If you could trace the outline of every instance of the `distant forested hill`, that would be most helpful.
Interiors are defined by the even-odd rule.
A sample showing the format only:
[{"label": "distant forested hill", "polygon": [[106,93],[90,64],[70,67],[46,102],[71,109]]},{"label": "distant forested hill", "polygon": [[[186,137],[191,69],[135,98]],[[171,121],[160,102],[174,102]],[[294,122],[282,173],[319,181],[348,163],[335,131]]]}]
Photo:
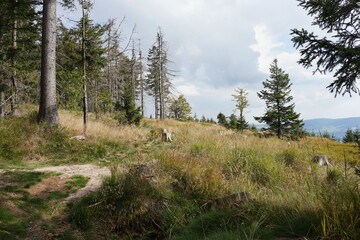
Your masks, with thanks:
[{"label": "distant forested hill", "polygon": [[309,132],[313,132],[317,134],[322,133],[328,132],[330,134],[335,136],[338,140],[342,140],[342,139],[345,134],[346,130],[350,128],[351,129],[356,130],[354,129],[360,128],[360,117],[354,117],[350,118],[330,119],[325,118],[313,119],[308,120],[304,120],[305,124],[304,128]]}]

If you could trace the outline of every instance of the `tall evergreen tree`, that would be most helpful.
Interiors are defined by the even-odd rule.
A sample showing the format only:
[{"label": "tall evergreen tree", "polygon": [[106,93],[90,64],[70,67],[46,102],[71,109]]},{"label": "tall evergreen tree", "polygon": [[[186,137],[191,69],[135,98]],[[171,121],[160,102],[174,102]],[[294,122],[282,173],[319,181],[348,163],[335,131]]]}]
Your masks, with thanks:
[{"label": "tall evergreen tree", "polygon": [[343,142],[346,143],[352,143],[356,142],[355,134],[356,136],[356,131],[351,130],[353,129],[348,129],[346,132],[344,137],[343,138]]},{"label": "tall evergreen tree", "polygon": [[238,124],[238,119],[236,115],[235,114],[231,114],[228,118],[229,118],[228,125],[229,128],[236,129]]},{"label": "tall evergreen tree", "polygon": [[57,63],[58,67],[57,72],[57,89],[58,93],[59,105],[64,108],[71,110],[81,110],[82,105],[80,99],[82,99],[83,94],[82,87],[81,54],[80,55],[81,45],[78,34],[75,28],[68,28],[62,24],[61,20],[58,26],[57,41]]},{"label": "tall evergreen tree", "polygon": [[78,1],[80,2],[82,9],[81,29],[82,29],[81,39],[82,65],[82,70],[83,92],[83,134],[85,137],[87,133],[88,111],[88,97],[87,84],[88,86],[87,80],[87,66],[86,55],[87,51],[86,47],[87,35],[87,25],[88,13],[91,7],[91,3],[87,1],[83,0]]},{"label": "tall evergreen tree", "polygon": [[139,125],[142,118],[143,118],[141,112],[141,108],[136,106],[133,100],[134,100],[133,92],[130,83],[124,90],[122,102],[123,104],[118,106],[118,110],[122,111],[120,113],[124,114],[124,118],[119,118],[120,123],[132,124]]},{"label": "tall evergreen tree", "polygon": [[269,130],[276,132],[277,137],[280,138],[285,134],[289,134],[294,135],[301,131],[304,124],[302,120],[299,119],[300,115],[294,111],[295,103],[289,104],[294,99],[290,95],[291,89],[290,91],[291,85],[289,77],[279,66],[276,58],[270,66],[270,79],[263,82],[264,89],[257,93],[259,98],[265,100],[266,106],[266,111],[264,116],[254,118],[261,123],[265,123],[269,126]]},{"label": "tall evergreen tree", "polygon": [[360,43],[359,39],[360,19],[360,5],[359,1],[353,0],[298,0],[300,6],[307,10],[309,15],[314,17],[313,25],[319,26],[321,30],[331,37],[320,37],[303,29],[293,29],[291,33],[293,37],[292,40],[296,48],[300,48],[301,59],[298,62],[306,68],[312,67],[313,62],[317,63],[315,72],[325,73],[334,71],[334,76],[335,80],[327,87],[331,92],[335,92],[335,96],[340,93],[344,94],[354,92],[360,94],[357,82],[360,78]]},{"label": "tall evergreen tree", "polygon": [[121,94],[119,94],[119,98],[115,105],[116,114],[116,118],[118,119],[121,124],[134,124],[138,125],[143,117],[141,113],[141,108],[136,106],[135,102],[134,82],[133,83],[134,77],[133,70],[132,68],[134,63],[133,60],[125,56],[123,56],[121,61],[121,65],[120,69],[121,83],[120,88]]},{"label": "tall evergreen tree", "polygon": [[[126,54],[130,45],[130,44],[133,39],[133,35],[135,31],[135,25],[130,36],[125,46],[121,48],[121,42],[123,42],[126,36],[122,36],[120,29],[125,20],[124,17],[118,25],[115,19],[110,19],[107,24],[106,36],[105,40],[106,50],[106,67],[104,70],[104,79],[103,83],[107,87],[105,92],[103,88],[102,94],[108,92],[110,99],[111,104],[107,106],[110,112],[115,112],[113,107],[117,104],[123,104],[123,96],[125,93],[125,88],[127,88],[127,82],[134,79],[137,87],[137,81],[139,77],[137,70],[139,69],[138,64],[139,61],[133,55],[131,56],[132,62],[129,61],[129,58]],[[135,89],[135,95],[133,94],[130,96],[134,96],[133,102],[140,93],[139,89]],[[102,99],[102,105],[105,106],[109,99]],[[135,54],[135,49],[133,44],[133,48],[131,52]],[[127,73],[128,75],[130,71],[132,78],[128,78]]]},{"label": "tall evergreen tree", "polygon": [[[31,0],[4,0],[0,2],[0,116],[4,116],[6,111],[15,114],[17,105],[24,102],[31,102],[34,98],[32,95],[37,92],[38,88],[37,80],[39,75],[38,69],[40,65],[39,60],[40,56],[39,52],[40,46],[39,42],[40,38],[40,29],[39,25],[40,19],[39,15],[36,9],[40,2]],[[33,52],[28,50],[33,48]],[[6,110],[6,106],[11,108]]]},{"label": "tall evergreen tree", "polygon": [[217,116],[218,122],[218,124],[225,126],[229,125],[228,124],[226,117],[223,113],[219,113]]},{"label": "tall evergreen tree", "polygon": [[155,107],[155,118],[165,119],[166,104],[169,100],[170,92],[172,88],[172,85],[170,77],[172,76],[168,67],[169,62],[170,62],[167,56],[167,46],[161,29],[158,30],[156,42],[149,51],[148,56],[148,73],[146,81],[146,87],[147,91],[150,96],[154,97]]},{"label": "tall evergreen tree", "polygon": [[43,3],[42,36],[42,49],[41,72],[40,89],[41,87],[40,96],[40,100],[38,118],[38,122],[45,122],[49,124],[59,124],[58,112],[57,108],[56,89],[56,6],[57,0],[44,0]]},{"label": "tall evergreen tree", "polygon": [[[56,92],[56,25],[56,10],[57,0],[43,0],[43,13],[42,24],[41,67],[40,90],[40,97],[38,117],[38,122],[44,122],[50,124],[55,125],[59,124],[58,111]],[[62,3],[65,6],[69,6],[73,4],[73,0],[63,0]]]},{"label": "tall evergreen tree", "polygon": [[159,71],[158,62],[159,57],[158,56],[159,52],[156,46],[154,45],[149,49],[147,61],[148,63],[148,73],[146,77],[146,91],[148,95],[154,98],[155,115],[155,119],[159,119],[159,83],[160,75]]},{"label": "tall evergreen tree", "polygon": [[[111,100],[109,95],[107,81],[104,77],[105,73],[104,68],[107,62],[105,55],[106,49],[103,38],[108,25],[95,24],[86,14],[85,18],[81,18],[77,25],[71,28],[67,28],[60,22],[58,29],[58,46],[57,63],[59,67],[57,71],[58,81],[58,87],[59,101],[62,106],[71,109],[82,109],[84,92],[83,86],[84,82],[84,63],[85,63],[87,91],[89,106],[89,111],[99,112],[100,106],[105,109],[109,109],[106,105],[111,104]],[[83,30],[85,30],[86,36],[83,43]],[[85,56],[83,56],[83,44],[85,49]],[[82,27],[85,22],[85,28]]]}]

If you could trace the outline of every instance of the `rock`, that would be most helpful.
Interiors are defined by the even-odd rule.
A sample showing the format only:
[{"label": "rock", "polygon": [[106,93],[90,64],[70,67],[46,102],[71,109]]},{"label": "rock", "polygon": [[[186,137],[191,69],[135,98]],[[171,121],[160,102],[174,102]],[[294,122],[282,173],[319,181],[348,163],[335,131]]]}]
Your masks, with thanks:
[{"label": "rock", "polygon": [[331,163],[329,161],[326,155],[314,155],[313,158],[313,162],[315,162],[320,166],[328,166],[333,167]]},{"label": "rock", "polygon": [[84,140],[86,139],[85,136],[81,135],[77,136],[76,136],[69,138],[71,139]]},{"label": "rock", "polygon": [[172,133],[171,133],[165,129],[162,129],[162,141],[165,142],[172,142]]}]

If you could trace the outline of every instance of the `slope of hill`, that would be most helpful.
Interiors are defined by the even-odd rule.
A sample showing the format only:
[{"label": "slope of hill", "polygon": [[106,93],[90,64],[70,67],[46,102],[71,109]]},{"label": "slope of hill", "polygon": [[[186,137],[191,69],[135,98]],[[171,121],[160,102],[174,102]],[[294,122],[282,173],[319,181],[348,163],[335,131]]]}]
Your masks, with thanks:
[{"label": "slope of hill", "polygon": [[[235,132],[214,124],[176,121],[172,120],[159,121],[146,118],[139,127],[121,126],[111,118],[104,116],[98,119],[90,115],[87,139],[83,141],[71,140],[71,136],[81,134],[81,113],[60,111],[61,127],[48,127],[36,124],[36,112],[20,117],[0,119],[0,239],[44,239],[165,239],[179,240],[184,239],[265,239],[360,239],[359,220],[360,196],[358,187],[360,163],[360,153],[354,144],[344,144],[328,139],[310,137],[295,141],[263,137],[251,131]],[[64,165],[74,170],[74,165],[87,164],[92,168],[104,170],[110,176],[104,179],[99,190],[93,190],[86,196],[75,201],[68,198],[94,183],[90,176],[78,170],[64,173],[58,170]],[[313,161],[314,154],[327,155],[333,167],[324,167]],[[173,142],[162,142],[160,131],[164,127],[174,134]],[[48,172],[42,172],[45,166],[60,166]]]},{"label": "slope of hill", "polygon": [[340,140],[344,137],[346,130],[351,129],[356,130],[354,129],[360,128],[360,117],[353,117],[349,118],[331,119],[326,118],[312,119],[308,120],[304,120],[305,124],[305,129],[309,132],[313,132],[317,134],[322,133],[328,132],[330,135],[334,135],[336,139]]}]

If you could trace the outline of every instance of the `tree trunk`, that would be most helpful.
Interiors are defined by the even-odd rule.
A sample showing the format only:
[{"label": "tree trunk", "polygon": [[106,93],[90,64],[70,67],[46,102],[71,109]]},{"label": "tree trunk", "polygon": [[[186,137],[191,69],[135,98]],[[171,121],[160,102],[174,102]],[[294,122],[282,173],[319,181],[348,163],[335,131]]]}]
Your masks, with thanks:
[{"label": "tree trunk", "polygon": [[56,4],[57,0],[44,0],[43,5],[42,37],[42,49],[41,68],[40,91],[40,101],[38,118],[38,122],[44,122],[50,124],[59,124],[56,95]]},{"label": "tree trunk", "polygon": [[[17,18],[16,7],[14,7],[13,17],[12,34],[12,43],[13,53],[11,57],[11,66],[13,70],[12,69],[11,82],[12,95],[11,98],[11,113],[13,116],[16,115],[17,93],[17,84],[16,77],[17,73],[16,68],[16,60],[17,38],[17,34],[18,22],[16,18]],[[15,3],[19,2],[17,1],[19,0],[15,0]]]},{"label": "tree trunk", "polygon": [[83,0],[82,5],[82,16],[83,23],[82,21],[83,26],[82,39],[82,46],[83,74],[83,89],[84,93],[83,100],[83,128],[83,134],[85,137],[87,133],[88,113],[88,108],[87,93],[87,89],[86,70],[86,48],[85,44],[86,36],[86,31],[85,12],[85,5],[84,7],[85,2]]},{"label": "tree trunk", "polygon": [[158,119],[159,117],[159,104],[158,95],[158,91],[155,91],[155,119]]},{"label": "tree trunk", "polygon": [[139,73],[140,77],[139,75],[140,83],[140,99],[141,111],[143,118],[144,116],[144,86],[143,71],[143,67],[142,63],[143,65],[142,58],[142,53],[143,52],[139,51],[139,62],[140,66]]},{"label": "tree trunk", "polygon": [[277,126],[278,124],[277,129],[277,136],[280,140],[282,134],[282,130],[280,114],[281,114],[280,111],[280,103],[278,99],[277,102]]},{"label": "tree trunk", "polygon": [[131,86],[132,100],[132,104],[136,105],[136,80],[135,76],[136,68],[135,70],[136,64],[136,59],[134,45],[134,41],[133,44],[132,52],[131,65]]},{"label": "tree trunk", "polygon": [[[108,30],[107,49],[107,61],[108,59],[107,68],[107,85],[110,96],[111,102],[115,102],[116,100],[116,96],[114,90],[114,84],[116,84],[112,81],[111,70],[112,61],[111,56],[111,50],[112,30],[113,22],[111,22],[110,21]],[[110,112],[112,113],[114,112],[114,108],[112,107],[111,106]]]},{"label": "tree trunk", "polygon": [[159,54],[159,92],[160,110],[160,119],[162,120],[166,119],[164,117],[164,93],[163,74],[163,63],[162,54],[163,50],[162,41],[162,35],[161,31],[159,31],[158,36]]},{"label": "tree trunk", "polygon": [[5,95],[4,88],[5,84],[4,80],[5,80],[3,65],[4,64],[3,43],[4,22],[4,20],[3,6],[1,3],[0,5],[0,65],[1,63],[0,68],[0,118],[3,118],[5,115]]}]

